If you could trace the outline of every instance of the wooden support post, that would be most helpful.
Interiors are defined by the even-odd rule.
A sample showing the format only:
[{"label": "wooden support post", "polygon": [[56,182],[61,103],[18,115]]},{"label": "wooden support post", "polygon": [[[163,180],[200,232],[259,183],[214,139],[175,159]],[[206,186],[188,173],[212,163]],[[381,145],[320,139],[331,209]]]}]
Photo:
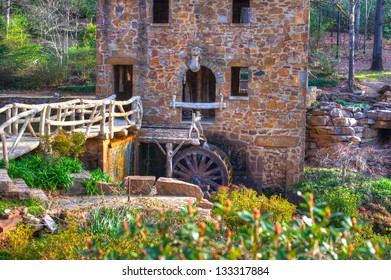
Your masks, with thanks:
[{"label": "wooden support post", "polygon": [[7,152],[6,138],[4,134],[2,132],[1,136],[1,140],[3,145],[3,156],[5,165],[8,170],[9,165],[8,150]]},{"label": "wooden support post", "polygon": [[[12,133],[13,135],[17,135],[18,133],[18,121],[17,121],[13,123],[12,126]],[[12,107],[12,117],[14,117],[18,115],[18,108],[14,107],[13,109]]]},{"label": "wooden support post", "polygon": [[173,144],[171,143],[167,143],[166,146],[166,177],[168,178],[172,178],[173,174],[173,161],[172,163],[174,153],[173,152]]},{"label": "wooden support post", "polygon": [[[7,109],[6,112],[6,120],[9,120],[11,117],[11,109]],[[12,134],[12,130],[11,126],[8,126],[7,128],[7,132],[10,136]]]}]

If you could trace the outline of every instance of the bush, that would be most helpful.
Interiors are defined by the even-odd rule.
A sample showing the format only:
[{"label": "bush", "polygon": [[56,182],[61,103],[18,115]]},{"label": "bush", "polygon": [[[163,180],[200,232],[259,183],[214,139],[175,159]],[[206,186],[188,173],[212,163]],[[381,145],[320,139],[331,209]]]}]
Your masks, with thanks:
[{"label": "bush", "polygon": [[[347,188],[343,188],[339,187],[331,191],[327,190],[318,198],[318,201],[325,202],[330,208],[332,212],[337,212],[341,213],[345,216],[353,217],[357,218],[359,213],[358,208],[361,204],[361,199],[359,195],[354,193]],[[337,225],[343,221],[339,217],[335,217],[335,221]]]},{"label": "bush", "polygon": [[56,134],[53,138],[48,141],[46,141],[45,146],[50,145],[53,152],[57,157],[62,157],[77,158],[86,151],[86,140],[84,134],[81,132],[69,132],[64,130],[60,130],[58,134]]},{"label": "bush", "polygon": [[360,217],[365,221],[369,222],[373,231],[377,233],[382,235],[391,234],[391,214],[381,205],[379,204],[369,203],[360,207]]},{"label": "bush", "polygon": [[319,78],[317,79],[313,79],[309,80],[308,85],[309,86],[315,86],[319,88],[326,88],[335,87],[338,85],[338,81],[333,79],[333,80],[323,78]]},{"label": "bush", "polygon": [[70,176],[71,173],[79,173],[82,169],[82,163],[78,160],[64,157],[58,158],[50,156],[46,157],[39,155],[31,156],[24,157],[19,160],[11,160],[9,166],[8,173],[11,178],[22,178],[29,187],[52,190],[61,189],[68,190],[73,183],[73,180]]},{"label": "bush", "polygon": [[[112,251],[104,251],[101,247],[98,240],[91,242],[85,254],[89,259],[122,259],[135,258],[139,259],[180,260],[189,259],[193,260],[214,259],[262,260],[277,259],[373,259],[381,258],[391,259],[389,240],[380,241],[377,245],[368,241],[363,243],[358,247],[354,247],[353,243],[360,228],[353,219],[345,217],[340,229],[330,225],[330,220],[333,216],[329,209],[314,204],[313,198],[307,196],[307,210],[302,220],[294,220],[289,223],[272,223],[255,208],[252,213],[245,211],[237,213],[245,223],[234,232],[226,228],[224,224],[197,222],[195,218],[194,208],[190,205],[183,213],[185,217],[185,223],[178,231],[174,231],[169,223],[165,222],[163,212],[160,217],[161,221],[156,226],[151,226],[141,221],[139,217],[130,217],[130,222],[125,224],[120,238],[130,240],[140,240],[137,244],[139,250],[118,252]],[[220,206],[221,211],[230,212],[230,206]],[[156,243],[150,241],[149,236],[155,236]]]},{"label": "bush", "polygon": [[45,210],[45,207],[43,202],[35,198],[30,198],[26,200],[17,201],[7,200],[4,199],[0,200],[0,212],[2,212],[7,209],[13,209],[22,206],[26,206],[28,209],[28,213],[32,214],[33,215],[38,215],[42,214]]},{"label": "bush", "polygon": [[86,93],[95,92],[96,88],[96,86],[94,85],[86,85],[84,86],[65,86],[57,88],[57,90],[64,91],[66,91],[78,93],[84,92]]},{"label": "bush", "polygon": [[262,214],[270,214],[269,219],[273,222],[279,221],[279,222],[283,221],[287,222],[291,220],[294,213],[295,213],[296,207],[285,199],[278,196],[273,196],[269,199],[264,195],[259,196],[255,190],[249,189],[245,189],[235,190],[230,193],[227,188],[223,188],[218,191],[216,195],[212,197],[213,200],[221,205],[225,205],[228,199],[232,205],[230,212],[223,212],[218,208],[214,209],[212,213],[221,215],[223,221],[227,223],[232,229],[244,224],[244,222],[237,214],[237,212],[244,211],[252,211],[252,209],[259,209]]},{"label": "bush", "polygon": [[362,103],[353,103],[342,100],[337,100],[335,101],[338,105],[339,104],[343,106],[354,107],[364,108],[369,105]]}]

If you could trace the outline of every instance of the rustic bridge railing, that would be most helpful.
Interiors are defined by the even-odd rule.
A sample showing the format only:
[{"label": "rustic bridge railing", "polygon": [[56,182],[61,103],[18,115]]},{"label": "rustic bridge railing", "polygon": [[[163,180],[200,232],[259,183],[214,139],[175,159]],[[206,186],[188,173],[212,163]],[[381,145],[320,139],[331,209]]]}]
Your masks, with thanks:
[{"label": "rustic bridge railing", "polygon": [[[131,128],[139,130],[141,127],[143,112],[141,98],[137,96],[125,101],[116,101],[114,95],[110,97],[102,100],[95,100],[77,99],[65,102],[40,105],[35,105],[15,103],[8,105],[0,109],[0,114],[5,114],[6,120],[0,126],[0,134],[2,149],[0,149],[0,159],[3,158],[6,165],[8,166],[9,159],[16,158],[33,150],[40,145],[45,137],[55,134],[62,129],[77,132],[81,132],[88,138],[99,136],[105,139],[113,139],[115,132]],[[131,106],[131,111],[125,111],[123,106]]]}]

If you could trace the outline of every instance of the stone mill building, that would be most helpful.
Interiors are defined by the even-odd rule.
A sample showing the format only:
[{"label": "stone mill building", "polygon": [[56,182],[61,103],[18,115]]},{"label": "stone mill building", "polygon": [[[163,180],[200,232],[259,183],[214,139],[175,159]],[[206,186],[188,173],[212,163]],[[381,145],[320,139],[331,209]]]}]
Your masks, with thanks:
[{"label": "stone mill building", "polygon": [[[234,182],[243,182],[258,189],[276,186],[288,186],[301,178],[303,172],[305,137],[305,107],[307,87],[308,36],[309,28],[309,0],[128,0],[98,0],[97,31],[97,96],[104,97],[115,93],[119,99],[125,100],[133,96],[141,96],[144,110],[143,126],[154,126],[171,127],[191,124],[194,109],[178,105],[183,103],[206,104],[198,107],[202,117],[202,126],[208,142],[217,146],[228,155],[233,171]],[[144,150],[138,160],[143,161]]]}]

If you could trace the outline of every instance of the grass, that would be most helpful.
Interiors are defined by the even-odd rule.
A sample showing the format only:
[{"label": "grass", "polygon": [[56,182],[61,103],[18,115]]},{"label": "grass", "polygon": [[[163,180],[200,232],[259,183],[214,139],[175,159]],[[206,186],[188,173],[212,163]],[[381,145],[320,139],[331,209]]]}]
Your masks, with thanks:
[{"label": "grass", "polygon": [[360,73],[359,73],[354,77],[361,82],[367,82],[371,81],[386,82],[384,83],[390,82],[391,78],[391,71],[383,71],[379,72],[369,71],[364,71]]},{"label": "grass", "polygon": [[7,209],[11,210],[18,207],[22,206],[26,206],[28,209],[28,213],[32,214],[33,215],[38,215],[42,214],[45,210],[44,203],[41,201],[35,198],[31,198],[29,199],[20,201],[4,200],[6,199],[0,200],[0,212],[2,212]]}]

